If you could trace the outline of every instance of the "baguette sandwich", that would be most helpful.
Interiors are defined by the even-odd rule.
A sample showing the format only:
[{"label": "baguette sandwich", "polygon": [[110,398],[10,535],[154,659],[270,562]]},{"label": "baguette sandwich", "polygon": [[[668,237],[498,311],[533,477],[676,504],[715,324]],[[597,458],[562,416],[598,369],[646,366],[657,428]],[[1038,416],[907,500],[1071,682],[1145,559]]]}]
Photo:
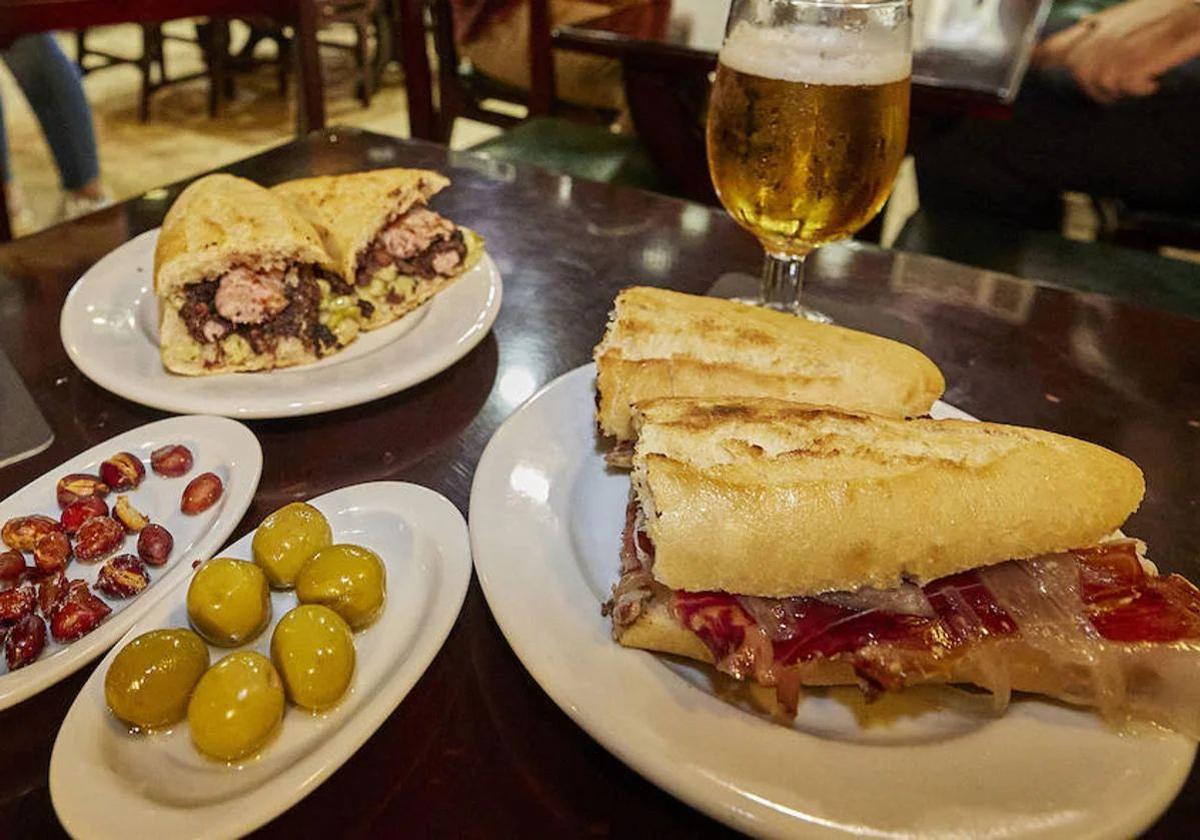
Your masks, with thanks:
[{"label": "baguette sandwich", "polygon": [[895,341],[840,327],[816,324],[792,315],[730,301],[646,287],[630,287],[618,293],[605,334],[593,353],[597,368],[597,418],[601,431],[621,443],[633,440],[632,404],[645,400],[670,396],[689,397],[742,396],[769,397],[831,406],[899,418],[926,414],[944,390],[945,382],[936,365],[917,350]]},{"label": "baguette sandwich", "polygon": [[154,285],[159,304],[161,357],[167,370],[187,375],[266,370],[311,362],[352,342],[359,333],[359,312],[349,288],[343,286],[313,227],[295,210],[266,189],[244,179],[218,173],[197,180],[182,192],[164,219],[155,252]]},{"label": "baguette sandwich", "polygon": [[290,203],[314,225],[343,282],[356,290],[364,313],[364,329],[374,329],[392,322],[420,306],[471,268],[479,260],[484,246],[479,235],[448,220],[427,206],[430,199],[449,184],[449,180],[434,171],[393,168],[335,176],[327,176],[288,181],[273,188],[274,193]]},{"label": "baguette sandwich", "polygon": [[619,580],[605,609],[620,644],[702,660],[732,677],[772,689],[777,711],[795,712],[803,686],[859,685],[869,696],[921,683],[966,683],[989,690],[1001,708],[1016,690],[1098,708],[1109,720],[1146,719],[1200,738],[1200,591],[1178,575],[1158,576],[1137,542],[1112,536],[1139,504],[1144,491],[1143,475],[1134,463],[1098,446],[1042,431],[965,421],[898,420],[761,398],[665,399],[638,403],[632,419],[637,434]]}]

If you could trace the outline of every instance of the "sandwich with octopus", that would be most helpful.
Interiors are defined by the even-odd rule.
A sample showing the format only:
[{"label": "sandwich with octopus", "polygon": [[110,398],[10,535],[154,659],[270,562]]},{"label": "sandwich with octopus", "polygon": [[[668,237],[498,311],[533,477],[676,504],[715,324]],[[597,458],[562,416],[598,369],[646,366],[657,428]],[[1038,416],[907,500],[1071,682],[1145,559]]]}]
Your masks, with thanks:
[{"label": "sandwich with octopus", "polygon": [[1097,709],[1109,721],[1148,720],[1200,738],[1200,590],[1178,575],[1159,575],[1139,543],[1116,532],[1144,497],[1143,475],[1134,462],[1096,445],[1043,431],[989,423],[888,417],[760,397],[650,398],[631,408],[631,489],[620,556],[620,578],[604,608],[620,645],[700,659],[728,675],[772,690],[777,712],[795,713],[805,686],[857,685],[870,696],[929,682],[983,687],[1002,707],[1016,691]]},{"label": "sandwich with octopus", "polygon": [[368,330],[384,326],[407,314],[449,286],[478,262],[483,250],[483,240],[474,232],[456,224],[429,207],[430,200],[450,183],[446,177],[429,170],[394,168],[295,180],[276,185],[271,191],[294,207],[316,228],[342,282],[354,290],[363,315],[363,327]]},{"label": "sandwich with octopus", "polygon": [[358,336],[361,316],[351,289],[341,281],[314,228],[298,211],[266,189],[242,178],[220,174],[199,179],[182,192],[164,219],[155,252],[154,288],[159,302],[161,358],[168,371],[188,375],[267,370],[312,362],[347,345]]}]

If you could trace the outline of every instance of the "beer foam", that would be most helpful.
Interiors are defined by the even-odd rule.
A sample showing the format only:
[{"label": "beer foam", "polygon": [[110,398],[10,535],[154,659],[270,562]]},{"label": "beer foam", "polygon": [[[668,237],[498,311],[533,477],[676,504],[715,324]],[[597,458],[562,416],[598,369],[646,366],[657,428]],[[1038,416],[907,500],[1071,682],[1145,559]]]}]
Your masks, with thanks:
[{"label": "beer foam", "polygon": [[904,79],[911,74],[911,55],[906,44],[898,44],[894,34],[873,26],[854,31],[835,27],[795,26],[787,28],[771,28],[756,26],[747,21],[740,21],[728,36],[720,52],[719,62],[734,70],[768,79],[826,85],[877,85]]}]

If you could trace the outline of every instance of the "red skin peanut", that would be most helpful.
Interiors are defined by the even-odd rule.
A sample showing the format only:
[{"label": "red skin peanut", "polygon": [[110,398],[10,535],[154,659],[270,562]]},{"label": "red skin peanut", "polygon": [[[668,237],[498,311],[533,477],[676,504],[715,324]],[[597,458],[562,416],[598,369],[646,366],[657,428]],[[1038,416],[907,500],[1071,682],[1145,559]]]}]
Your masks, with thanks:
[{"label": "red skin peanut", "polygon": [[223,491],[223,485],[220,478],[212,472],[206,472],[193,479],[184,490],[181,500],[181,511],[188,515],[195,515],[210,509],[220,498]]}]

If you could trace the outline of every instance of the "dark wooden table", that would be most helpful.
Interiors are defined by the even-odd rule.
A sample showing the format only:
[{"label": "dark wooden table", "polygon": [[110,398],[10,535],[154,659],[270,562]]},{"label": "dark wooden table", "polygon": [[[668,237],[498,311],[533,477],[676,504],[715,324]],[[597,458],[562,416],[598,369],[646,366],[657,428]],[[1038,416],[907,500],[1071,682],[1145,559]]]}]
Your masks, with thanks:
[{"label": "dark wooden table", "polygon": [[[553,35],[554,46],[616,58],[622,62],[626,97],[637,132],[654,162],[690,196],[704,201],[712,197],[707,171],[702,126],[711,70],[715,69],[732,0],[645,0],[580,22],[555,28]],[[1006,116],[1018,93],[1039,33],[1053,0],[917,0],[914,19],[913,118],[922,113]]]},{"label": "dark wooden table", "polygon": [[[395,479],[423,483],[445,494],[465,513],[475,463],[492,433],[515,406],[503,378],[515,370],[538,386],[589,360],[616,290],[635,281],[703,293],[721,274],[758,269],[758,244],[721,213],[704,207],[371,134],[335,131],[271,151],[228,168],[267,184],[298,176],[402,164],[446,169],[455,182],[437,201],[452,217],[481,231],[505,279],[504,305],[491,335],[467,357],[433,380],[375,403],[320,416],[250,423],[264,446],[265,465],[259,492],[235,537],[285,502],[368,480]],[[949,401],[984,418],[1035,425],[1093,440],[1134,457],[1146,471],[1150,492],[1127,530],[1148,540],[1160,567],[1200,579],[1200,481],[1200,323],[1100,297],[1077,295],[924,257],[855,246],[828,248],[813,262],[812,301],[844,322],[909,340],[931,356],[947,375]],[[457,625],[424,677],[376,734],[315,793],[263,829],[269,836],[388,836],[403,833],[449,836],[690,836],[716,834],[722,829],[644,781],[588,738],[543,694],[508,648],[473,581]],[[0,247],[0,341],[58,435],[50,451],[0,471],[0,498],[89,445],[163,415],[112,396],[86,380],[70,363],[57,339],[59,309],[72,283],[102,253],[159,222],[178,186],[164,199],[140,199]],[[56,731],[90,668],[0,715],[5,772],[0,773],[0,837],[41,837],[59,834],[47,791],[47,768]],[[1188,832],[1200,817],[1200,774],[1195,773],[1156,831],[1163,836]]]},{"label": "dark wooden table", "polygon": [[[243,17],[259,15],[294,25],[296,33],[296,55],[299,77],[296,123],[297,136],[325,127],[324,88],[316,36],[316,0],[0,0],[0,48],[23,35],[54,30],[68,30],[131,22],[158,22],[187,17]],[[395,0],[393,25],[394,51],[403,64],[410,112],[410,128],[414,137],[433,137],[435,128],[430,69],[425,53],[423,0]],[[4,195],[0,190],[0,243],[12,238]]]}]

